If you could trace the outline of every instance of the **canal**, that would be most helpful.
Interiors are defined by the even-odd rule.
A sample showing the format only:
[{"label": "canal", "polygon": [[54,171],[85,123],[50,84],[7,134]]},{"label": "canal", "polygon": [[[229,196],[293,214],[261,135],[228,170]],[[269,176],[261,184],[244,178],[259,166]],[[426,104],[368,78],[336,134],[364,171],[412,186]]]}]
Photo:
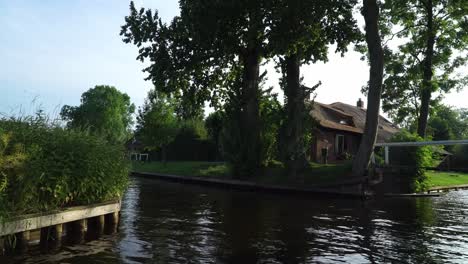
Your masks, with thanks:
[{"label": "canal", "polygon": [[42,254],[34,250],[20,257],[0,258],[0,263],[468,263],[468,191],[458,191],[436,198],[370,200],[366,201],[346,199],[324,199],[271,195],[232,191],[137,178],[132,178],[130,187],[123,200],[123,204],[120,231],[117,235],[109,236],[83,244],[67,246],[58,252]]}]

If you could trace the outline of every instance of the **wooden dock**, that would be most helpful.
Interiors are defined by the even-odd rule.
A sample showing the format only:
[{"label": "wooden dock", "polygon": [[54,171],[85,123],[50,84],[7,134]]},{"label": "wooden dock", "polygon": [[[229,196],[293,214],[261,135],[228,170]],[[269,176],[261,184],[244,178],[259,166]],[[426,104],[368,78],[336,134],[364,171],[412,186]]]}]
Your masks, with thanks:
[{"label": "wooden dock", "polygon": [[429,188],[428,193],[437,192],[446,192],[452,190],[459,190],[468,189],[468,185],[464,184],[466,185],[459,185],[445,186],[435,187]]},{"label": "wooden dock", "polygon": [[28,245],[34,241],[38,241],[42,248],[55,247],[60,246],[64,236],[77,243],[82,242],[87,235],[97,237],[104,233],[113,233],[117,231],[119,217],[119,213],[121,208],[120,201],[114,201],[105,203],[72,207],[60,210],[43,213],[18,216],[8,220],[4,223],[0,223],[0,254],[7,252],[27,250]]}]

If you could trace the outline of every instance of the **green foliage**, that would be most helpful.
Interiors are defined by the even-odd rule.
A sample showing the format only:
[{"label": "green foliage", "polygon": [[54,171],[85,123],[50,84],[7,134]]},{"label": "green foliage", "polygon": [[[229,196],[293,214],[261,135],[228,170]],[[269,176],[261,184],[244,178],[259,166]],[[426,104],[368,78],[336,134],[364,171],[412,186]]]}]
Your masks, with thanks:
[{"label": "green foliage", "polygon": [[137,119],[137,129],[136,133],[141,139],[146,147],[150,149],[158,150],[165,147],[174,140],[178,132],[178,122],[175,113],[175,108],[173,100],[169,98],[162,93],[157,95],[152,90],[149,94],[148,98],[143,106],[139,111]]},{"label": "green foliage", "polygon": [[132,115],[135,110],[135,106],[130,102],[130,98],[127,94],[122,93],[112,86],[102,85],[98,85],[82,94],[80,106],[72,106],[64,105],[60,114],[63,119],[68,122],[67,125],[70,128],[89,129],[91,132],[104,137],[110,141],[115,142],[123,142],[129,138],[130,134],[130,128],[132,124]]},{"label": "green foliage", "polygon": [[466,139],[468,136],[468,119],[467,115],[468,110],[464,109],[456,109],[443,105],[438,105],[434,110],[434,114],[430,116],[428,123],[428,134],[431,135],[433,140],[437,140]]},{"label": "green foliage", "polygon": [[407,128],[420,117],[420,109],[423,102],[422,98],[424,89],[439,96],[430,99],[429,106],[435,106],[442,100],[442,95],[456,89],[462,89],[468,81],[466,73],[456,71],[467,64],[466,48],[468,41],[468,36],[466,15],[468,11],[468,6],[464,0],[442,0],[420,1],[393,0],[384,2],[381,6],[382,21],[381,30],[386,38],[386,61],[382,100],[382,109],[398,124]]},{"label": "green foliage", "polygon": [[279,158],[278,139],[280,126],[283,119],[283,108],[277,98],[277,94],[271,92],[272,88],[268,89],[270,90],[266,90],[260,98],[260,110],[261,132],[260,136],[261,146],[261,156],[262,166],[266,167],[270,163]]},{"label": "green foliage", "polygon": [[[400,174],[399,176],[402,183],[403,192],[419,192],[427,189],[427,183],[426,168],[433,166],[433,149],[429,146],[425,146],[421,147],[394,147],[390,148],[390,164],[393,166],[398,166],[400,169]],[[423,141],[423,139],[416,134],[412,134],[405,130],[402,131],[394,135],[391,140],[393,142],[414,142]]]},{"label": "green foliage", "polygon": [[451,157],[451,165],[452,167],[458,169],[456,170],[461,170],[467,172],[468,170],[468,145],[458,145],[454,147],[453,152],[453,157]]},{"label": "green foliage", "polygon": [[39,212],[62,207],[76,205],[81,205],[121,198],[128,181],[129,165],[125,157],[125,150],[121,144],[110,143],[105,139],[85,131],[73,129],[65,129],[49,123],[41,116],[18,119],[0,120],[0,219],[12,214]]},{"label": "green foliage", "polygon": [[188,119],[190,120],[185,120],[179,121],[179,129],[177,135],[178,138],[193,139],[202,140],[206,140],[208,137],[208,133],[203,120],[199,119]]},{"label": "green foliage", "polygon": [[[232,88],[231,93],[223,107],[224,111],[220,114],[222,127],[220,135],[220,144],[223,155],[232,165],[234,175],[244,177],[249,176],[249,169],[242,154],[242,148],[246,147],[242,139],[240,128],[242,124],[242,117],[240,111],[242,104],[237,93],[240,93],[240,79],[234,79],[232,85],[237,85],[238,89]],[[277,98],[277,95],[272,93],[271,88],[263,91],[259,97],[260,133],[260,157],[261,163],[260,165],[264,167],[273,160],[278,158],[278,137],[279,127],[282,121],[283,116],[282,107]]]},{"label": "green foliage", "polygon": [[205,126],[207,130],[208,137],[218,145],[219,139],[223,126],[224,116],[223,112],[218,110],[210,114],[205,120]]}]

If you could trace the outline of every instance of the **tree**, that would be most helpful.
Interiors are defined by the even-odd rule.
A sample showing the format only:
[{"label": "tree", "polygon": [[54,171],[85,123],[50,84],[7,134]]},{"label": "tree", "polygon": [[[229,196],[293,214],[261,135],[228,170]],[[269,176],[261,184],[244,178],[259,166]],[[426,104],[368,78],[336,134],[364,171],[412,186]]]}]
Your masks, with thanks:
[{"label": "tree", "polygon": [[396,51],[387,53],[387,64],[385,68],[383,102],[383,109],[399,123],[409,124],[416,120],[418,134],[422,137],[426,137],[426,129],[431,106],[436,105],[441,97],[431,98],[435,92],[442,94],[450,91],[455,88],[461,88],[465,85],[467,80],[466,76],[456,74],[457,69],[466,64],[467,57],[468,31],[467,32],[468,22],[466,18],[468,7],[463,0],[395,0],[384,2],[382,6],[382,15],[385,20],[385,30],[390,40],[396,37],[404,44],[399,45]]},{"label": "tree", "polygon": [[60,115],[67,122],[67,126],[71,128],[88,128],[91,132],[102,136],[113,142],[122,142],[129,138],[131,125],[133,124],[132,115],[135,110],[135,106],[130,102],[130,98],[127,94],[122,93],[112,86],[102,85],[98,85],[82,94],[81,99],[81,104],[78,106],[72,106],[66,105],[62,107]]},{"label": "tree", "polygon": [[220,79],[231,71],[235,67],[239,67],[241,74],[240,111],[241,122],[238,127],[240,134],[240,156],[243,161],[241,167],[237,170],[239,175],[253,175],[261,164],[260,155],[259,85],[260,78],[259,71],[262,58],[265,54],[265,1],[225,1],[209,0],[205,1],[183,0],[180,2],[181,16],[173,19],[171,25],[167,26],[160,22],[156,12],[142,9],[137,12],[132,2],[130,6],[130,14],[126,19],[126,23],[121,30],[125,42],[132,42],[140,48],[139,59],[149,58],[152,62],[150,67],[146,69],[158,90],[165,89],[173,95],[181,95],[182,101],[191,101],[195,105],[209,98],[215,105],[220,93],[224,92]]},{"label": "tree", "polygon": [[344,53],[349,43],[358,38],[358,31],[352,13],[356,1],[352,0],[344,1],[312,1],[290,0],[272,0],[270,5],[268,38],[271,56],[278,56],[283,75],[281,87],[282,86],[286,98],[285,107],[285,117],[281,133],[282,141],[281,145],[283,158],[285,162],[289,176],[294,177],[299,169],[307,165],[305,136],[310,132],[307,128],[309,113],[305,101],[320,83],[311,88],[301,85],[300,66],[305,63],[313,63],[319,61],[327,61],[328,45],[336,43],[336,52]]},{"label": "tree", "polygon": [[146,147],[151,150],[160,150],[162,154],[162,160],[166,162],[166,147],[176,138],[178,131],[178,123],[175,111],[174,102],[162,93],[157,94],[153,91],[150,91],[145,103],[142,108],[140,108],[138,113],[136,135],[140,137]]},{"label": "tree", "polygon": [[368,107],[366,113],[366,119],[365,128],[357,154],[353,160],[352,173],[354,177],[363,176],[369,165],[370,159],[374,149],[378,131],[380,105],[382,90],[383,68],[384,67],[383,52],[378,26],[379,18],[379,7],[376,0],[363,0],[363,5],[362,14],[365,20],[365,37],[368,49],[370,66],[368,89]]},{"label": "tree", "polygon": [[428,135],[432,136],[432,140],[446,140],[459,139],[457,140],[465,139],[468,135],[468,119],[466,114],[468,113],[466,109],[455,109],[451,107],[444,105],[439,105],[435,107],[434,114],[430,116],[428,123]]}]

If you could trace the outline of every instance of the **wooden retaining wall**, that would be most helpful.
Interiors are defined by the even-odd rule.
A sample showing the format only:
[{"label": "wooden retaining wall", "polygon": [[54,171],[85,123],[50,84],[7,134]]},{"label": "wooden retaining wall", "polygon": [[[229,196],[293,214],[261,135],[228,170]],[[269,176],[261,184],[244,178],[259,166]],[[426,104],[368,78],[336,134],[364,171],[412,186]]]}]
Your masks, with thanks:
[{"label": "wooden retaining wall", "polygon": [[139,172],[132,172],[131,175],[144,178],[157,179],[168,181],[201,185],[208,186],[214,186],[223,188],[240,190],[245,191],[257,191],[272,193],[277,193],[295,195],[320,196],[328,197],[347,198],[354,198],[361,199],[366,197],[367,195],[361,191],[361,179],[339,183],[329,184],[320,186],[302,187],[283,186],[270,184],[265,184],[253,182],[227,179],[219,179],[196,177],[163,174],[159,173]]},{"label": "wooden retaining wall", "polygon": [[119,218],[119,214],[121,207],[120,201],[113,201],[104,203],[85,206],[79,206],[67,208],[63,210],[53,211],[46,213],[24,215],[13,218],[4,223],[0,223],[0,254],[13,251],[25,251],[32,240],[39,240],[41,247],[55,247],[60,246],[64,235],[72,241],[76,243],[82,242],[86,235],[97,237],[105,232],[108,233],[113,233],[117,231]]}]

